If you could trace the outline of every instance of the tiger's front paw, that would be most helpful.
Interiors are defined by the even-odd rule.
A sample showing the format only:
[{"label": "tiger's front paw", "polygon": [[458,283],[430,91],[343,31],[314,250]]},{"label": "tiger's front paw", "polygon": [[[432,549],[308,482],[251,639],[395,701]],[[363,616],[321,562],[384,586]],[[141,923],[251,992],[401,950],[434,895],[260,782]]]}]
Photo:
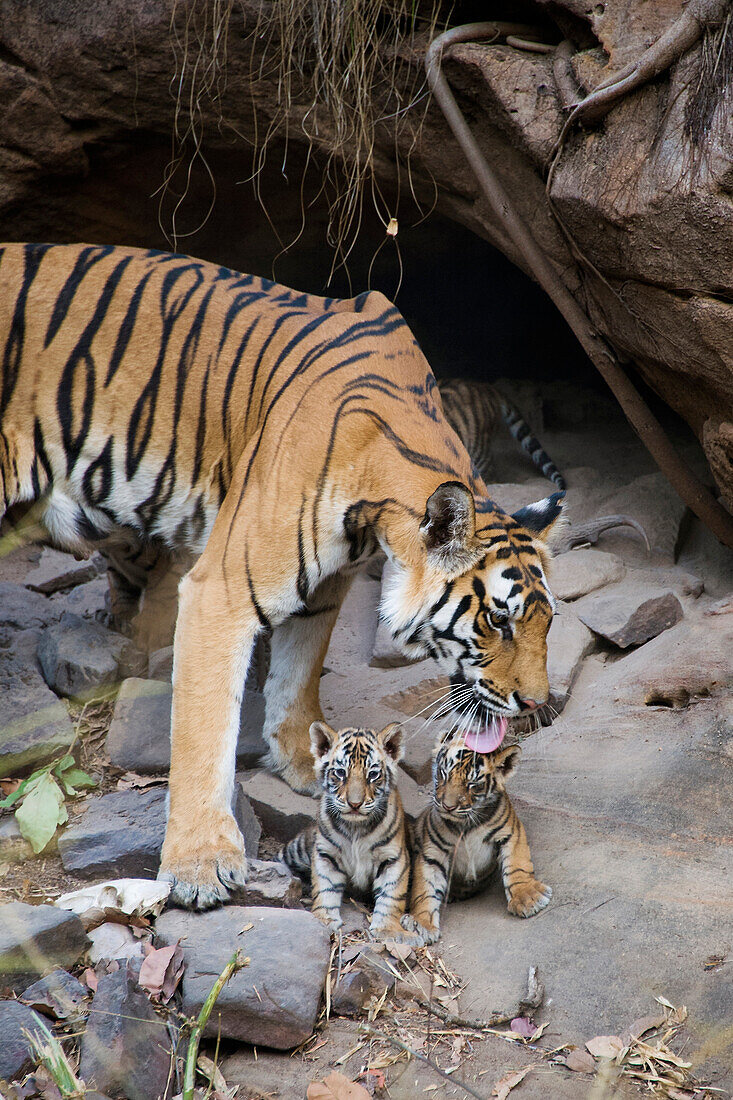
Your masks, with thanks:
[{"label": "tiger's front paw", "polygon": [[246,885],[247,865],[242,837],[233,818],[223,817],[217,827],[207,829],[206,838],[185,836],[179,839],[170,829],[164,843],[158,879],[173,884],[168,902],[187,908],[201,910],[212,908],[226,902]]},{"label": "tiger's front paw", "polygon": [[533,879],[526,883],[519,884],[512,889],[511,899],[507,902],[509,912],[517,916],[527,918],[536,914],[547,906],[552,896],[552,889],[537,880]]},{"label": "tiger's front paw", "polygon": [[381,942],[392,941],[414,947],[424,946],[424,941],[421,935],[415,930],[406,928],[398,919],[378,925],[372,922],[369,929],[369,933],[372,938]]},{"label": "tiger's front paw", "polygon": [[440,932],[438,927],[432,925],[428,927],[420,922],[410,914],[406,912],[401,919],[401,923],[404,929],[419,936],[421,940],[421,946],[425,946],[437,942],[440,937]]}]

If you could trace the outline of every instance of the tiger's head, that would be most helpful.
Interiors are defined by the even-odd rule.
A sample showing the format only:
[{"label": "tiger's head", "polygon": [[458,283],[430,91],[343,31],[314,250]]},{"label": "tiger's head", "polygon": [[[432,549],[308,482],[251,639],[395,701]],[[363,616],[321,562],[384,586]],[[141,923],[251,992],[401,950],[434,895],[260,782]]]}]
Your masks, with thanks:
[{"label": "tiger's head", "polygon": [[510,746],[491,753],[480,753],[467,748],[463,735],[451,731],[442,737],[436,748],[433,763],[433,798],[435,806],[443,817],[475,823],[480,821],[484,811],[492,812],[498,797],[505,789],[506,781],[516,768],[521,755],[519,746]]},{"label": "tiger's head", "polygon": [[428,499],[424,517],[414,532],[409,552],[394,560],[385,583],[380,613],[389,626],[396,641],[410,657],[432,656],[450,677],[452,710],[462,718],[462,728],[474,737],[471,747],[482,752],[494,751],[502,743],[508,719],[539,707],[548,700],[547,637],[555,606],[545,573],[550,556],[549,539],[561,516],[563,493],[556,493],[509,516],[490,501],[480,501],[478,511],[472,494],[461,482],[445,482]]},{"label": "tiger's head", "polygon": [[310,728],[311,750],[314,758],[316,775],[325,793],[326,809],[331,817],[339,817],[348,822],[351,828],[370,828],[386,811],[390,792],[396,785],[396,770],[403,753],[402,731],[399,725],[391,724],[379,732],[360,728],[347,728],[337,732],[324,722],[313,722]]}]

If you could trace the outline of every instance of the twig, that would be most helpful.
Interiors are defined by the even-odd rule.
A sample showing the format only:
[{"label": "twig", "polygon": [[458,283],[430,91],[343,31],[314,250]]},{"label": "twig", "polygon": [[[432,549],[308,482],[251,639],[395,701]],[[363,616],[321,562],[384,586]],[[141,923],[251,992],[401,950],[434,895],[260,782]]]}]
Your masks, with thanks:
[{"label": "twig", "polygon": [[448,1082],[461,1088],[469,1095],[479,1100],[486,1100],[486,1097],[476,1091],[465,1082],[451,1074],[445,1072],[429,1057],[415,1050],[398,1039],[380,1032],[366,1024],[361,1024],[358,1029],[374,1038],[388,1043],[428,1065],[436,1073]]},{"label": "twig", "polygon": [[199,1045],[201,1038],[217,999],[225,985],[236,972],[249,964],[250,960],[242,955],[241,951],[237,949],[216,980],[201,1009],[188,1044],[184,1073],[182,1100],[194,1100],[195,1076]]},{"label": "twig", "polygon": [[473,1030],[485,1030],[509,1023],[518,1013],[504,1014],[496,1013],[487,1021],[477,1020],[461,1017],[445,1008],[437,1002],[427,997],[423,992],[410,989],[410,995],[433,1014],[445,1022],[457,1027],[463,1027]]}]

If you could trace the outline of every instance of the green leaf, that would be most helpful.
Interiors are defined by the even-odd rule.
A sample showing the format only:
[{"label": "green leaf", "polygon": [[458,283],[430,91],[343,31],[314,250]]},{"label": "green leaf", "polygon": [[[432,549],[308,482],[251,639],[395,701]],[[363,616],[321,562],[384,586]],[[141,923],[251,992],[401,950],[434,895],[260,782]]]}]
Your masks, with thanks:
[{"label": "green leaf", "polygon": [[9,808],[13,805],[27,793],[36,786],[38,780],[50,770],[50,766],[45,768],[37,770],[20,782],[18,788],[4,799],[0,801],[0,809],[4,809]]},{"label": "green leaf", "polygon": [[86,772],[78,768],[74,768],[64,772],[59,778],[67,795],[71,796],[77,793],[77,789],[91,788],[97,786],[97,781]]},{"label": "green leaf", "polygon": [[47,845],[54,835],[59,824],[63,824],[68,818],[62,791],[50,773],[46,772],[36,783],[15,813],[21,834],[28,840],[36,854],[40,853]]},{"label": "green leaf", "polygon": [[53,767],[52,771],[59,776],[65,771],[72,767],[75,763],[73,755],[67,754]]}]

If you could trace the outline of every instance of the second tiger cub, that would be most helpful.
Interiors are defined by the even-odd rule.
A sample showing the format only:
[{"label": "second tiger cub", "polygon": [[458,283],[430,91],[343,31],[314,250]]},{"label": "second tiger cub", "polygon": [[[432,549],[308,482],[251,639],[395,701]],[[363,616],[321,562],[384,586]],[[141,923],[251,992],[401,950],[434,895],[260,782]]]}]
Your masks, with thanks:
[{"label": "second tiger cub", "polygon": [[439,939],[441,907],[446,900],[468,898],[488,884],[498,860],[510,914],[528,918],[547,906],[553,890],[536,879],[525,831],[505,790],[505,783],[519,762],[520,748],[513,746],[489,753],[481,753],[467,747],[461,734],[447,734],[436,749],[433,767],[434,784],[433,804],[424,810],[415,823],[410,908],[402,923],[408,929],[422,935],[425,944]]},{"label": "second tiger cub", "polygon": [[337,733],[324,722],[315,722],[309,727],[316,774],[324,789],[317,821],[283,847],[278,857],[300,876],[312,879],[312,912],[334,931],[341,927],[340,907],[345,890],[374,899],[370,933],[376,938],[419,944],[422,937],[403,928],[400,922],[407,905],[410,865],[405,816],[396,783],[397,764],[402,755],[402,730],[393,723],[380,732],[358,728],[344,729]]}]

